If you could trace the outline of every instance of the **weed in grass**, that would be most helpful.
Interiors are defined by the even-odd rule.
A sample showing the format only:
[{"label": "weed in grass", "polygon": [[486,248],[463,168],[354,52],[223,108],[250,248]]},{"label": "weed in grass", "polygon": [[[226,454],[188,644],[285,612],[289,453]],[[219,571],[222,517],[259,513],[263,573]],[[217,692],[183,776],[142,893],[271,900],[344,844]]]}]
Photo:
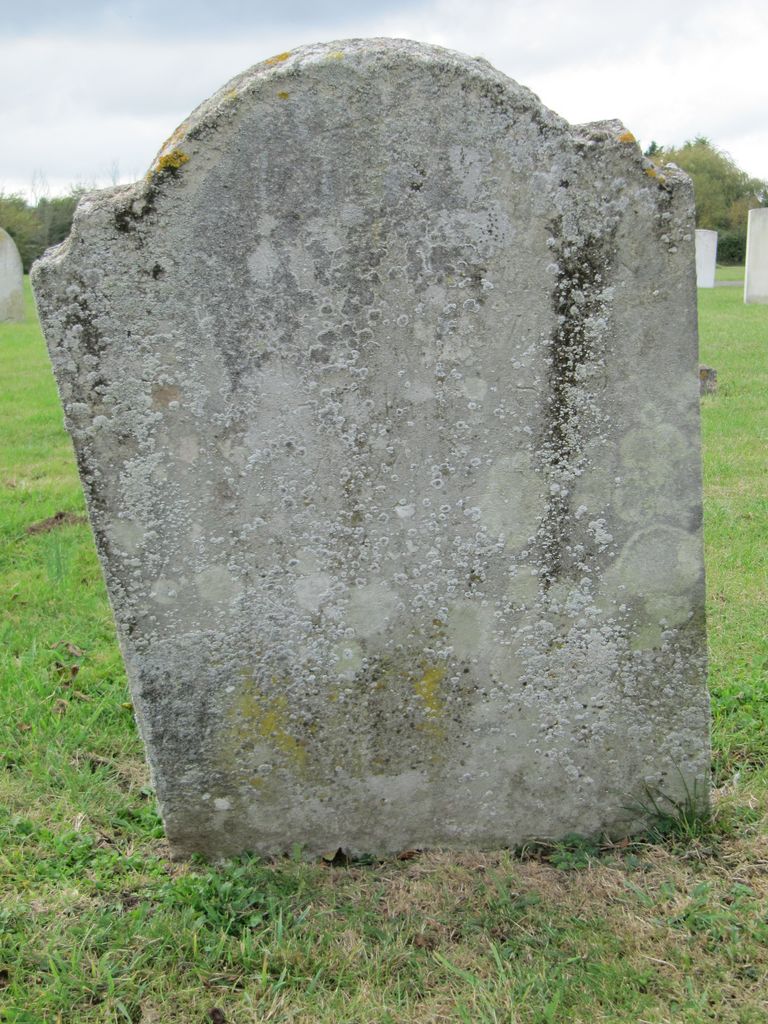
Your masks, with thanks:
[{"label": "weed in grass", "polygon": [[[523,860],[534,858],[550,864],[559,870],[569,871],[586,869],[603,855],[605,847],[595,838],[572,833],[557,841],[548,841],[540,840],[529,842],[517,850],[517,855]],[[612,843],[608,848],[612,849]]]},{"label": "weed in grass", "polygon": [[575,835],[565,837],[554,846],[548,857],[549,863],[561,870],[578,870],[588,868],[601,854],[601,849],[598,843],[586,837]]},{"label": "weed in grass", "polygon": [[648,821],[647,838],[654,842],[680,841],[684,843],[715,836],[714,822],[709,800],[709,794],[700,792],[701,788],[694,779],[693,787],[689,786],[688,781],[680,774],[684,796],[677,798],[671,797],[659,789],[646,788],[646,801],[638,804],[633,810]]},{"label": "weed in grass", "polygon": [[265,867],[256,858],[244,857],[231,862],[225,874],[214,868],[201,873],[189,873],[167,883],[158,894],[161,901],[173,905],[182,905],[195,914],[197,922],[222,934],[240,937],[245,933],[274,926],[281,937],[294,920],[294,913],[288,909],[301,891],[301,875],[294,872],[283,872]]}]

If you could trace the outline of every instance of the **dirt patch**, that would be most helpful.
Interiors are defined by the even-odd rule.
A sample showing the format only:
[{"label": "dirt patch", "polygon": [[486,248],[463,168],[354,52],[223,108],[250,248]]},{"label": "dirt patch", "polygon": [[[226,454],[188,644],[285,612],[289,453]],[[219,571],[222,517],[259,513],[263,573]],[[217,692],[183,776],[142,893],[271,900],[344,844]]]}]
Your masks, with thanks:
[{"label": "dirt patch", "polygon": [[84,515],[77,514],[70,512],[59,511],[52,516],[44,520],[29,525],[26,529],[27,534],[36,534],[49,532],[63,526],[84,524],[87,521]]}]

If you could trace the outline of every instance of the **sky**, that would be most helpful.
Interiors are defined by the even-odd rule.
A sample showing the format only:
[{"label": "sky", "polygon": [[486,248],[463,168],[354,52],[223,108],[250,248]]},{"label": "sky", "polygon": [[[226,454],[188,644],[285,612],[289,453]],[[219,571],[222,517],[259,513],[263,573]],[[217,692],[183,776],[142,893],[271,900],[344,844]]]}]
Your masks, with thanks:
[{"label": "sky", "polygon": [[270,56],[312,42],[375,36],[417,39],[481,57],[536,93],[543,103],[574,124],[617,117],[647,147],[652,141],[671,146],[704,134],[752,176],[768,180],[768,4],[763,0],[661,0],[628,3],[621,0],[375,0],[303,0],[266,3],[258,0],[77,0],[0,0],[0,192],[20,192],[29,198],[66,193],[73,186],[98,187],[135,180],[146,171],[161,143],[191,110],[237,73]]}]

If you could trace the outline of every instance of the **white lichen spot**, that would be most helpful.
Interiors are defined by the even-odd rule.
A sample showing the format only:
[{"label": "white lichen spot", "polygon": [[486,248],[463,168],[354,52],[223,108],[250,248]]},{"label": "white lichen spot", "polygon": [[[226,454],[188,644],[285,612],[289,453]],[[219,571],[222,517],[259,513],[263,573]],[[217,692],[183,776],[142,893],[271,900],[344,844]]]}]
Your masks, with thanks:
[{"label": "white lichen spot", "polygon": [[364,638],[376,635],[389,627],[395,617],[399,602],[396,594],[384,582],[377,582],[350,589],[349,602],[345,617],[348,624],[355,632],[357,636]]},{"label": "white lichen spot", "polygon": [[538,567],[527,565],[519,565],[515,574],[510,576],[506,589],[506,597],[516,605],[525,606],[529,605],[537,599],[540,592],[539,571]]},{"label": "white lichen spot", "polygon": [[482,607],[479,601],[463,600],[455,603],[449,609],[447,637],[455,656],[462,659],[471,659],[488,650],[489,644],[489,634],[494,628],[493,614],[490,610]]},{"label": "white lichen spot", "polygon": [[192,434],[184,434],[179,440],[177,444],[177,450],[178,458],[186,464],[191,465],[196,461],[199,453],[199,446],[197,438]]},{"label": "white lichen spot", "polygon": [[231,604],[243,595],[243,585],[225,566],[214,565],[197,574],[195,580],[198,596],[206,605]]},{"label": "white lichen spot", "polygon": [[177,602],[179,587],[178,581],[170,578],[160,577],[153,584],[150,591],[150,596],[155,603],[162,606],[169,606]]},{"label": "white lichen spot", "polygon": [[609,544],[613,539],[613,535],[608,531],[605,519],[600,518],[589,522],[587,529],[597,544],[603,546]]},{"label": "white lichen spot", "polygon": [[486,397],[488,390],[488,382],[479,377],[472,377],[468,376],[462,382],[462,389],[464,394],[469,398],[476,401],[481,401]]},{"label": "white lichen spot", "polygon": [[333,646],[331,653],[333,669],[333,674],[341,680],[353,680],[362,667],[364,659],[364,651],[362,646],[354,640],[344,640]]},{"label": "white lichen spot", "polygon": [[270,283],[275,272],[279,266],[278,254],[269,239],[262,239],[247,257],[247,265],[250,276],[255,284],[266,284]]},{"label": "white lichen spot", "polygon": [[133,554],[139,550],[145,537],[146,530],[140,523],[128,520],[115,520],[109,525],[108,532],[112,543],[115,549],[124,553]]},{"label": "white lichen spot", "polygon": [[699,537],[672,526],[658,525],[638,532],[629,540],[605,575],[605,587],[624,602],[630,597],[636,602],[643,602],[645,625],[651,627],[649,635],[656,637],[662,620],[670,627],[683,624],[700,600],[698,592],[701,582],[701,542]]},{"label": "white lichen spot", "polygon": [[294,582],[293,590],[298,604],[307,611],[317,612],[325,601],[331,597],[331,585],[332,581],[330,575],[321,572],[302,577]]}]

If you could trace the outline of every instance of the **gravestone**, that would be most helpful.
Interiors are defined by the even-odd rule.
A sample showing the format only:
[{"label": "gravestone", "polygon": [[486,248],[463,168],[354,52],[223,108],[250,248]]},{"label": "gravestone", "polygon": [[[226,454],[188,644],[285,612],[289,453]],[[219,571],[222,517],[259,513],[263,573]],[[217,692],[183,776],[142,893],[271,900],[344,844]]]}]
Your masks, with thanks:
[{"label": "gravestone", "polygon": [[23,271],[22,262],[17,248],[13,239],[4,229],[0,227],[0,322],[22,322],[25,318],[25,313],[23,291]]},{"label": "gravestone", "polygon": [[692,189],[682,171],[658,172],[618,121],[572,127],[485,61],[409,41],[355,40],[283,52],[239,75],[194,112],[163,146],[144,181],[84,197],[68,240],[36,265],[33,281],[119,630],[136,710],[169,840],[176,854],[345,850],[386,854],[408,847],[496,847],[571,832],[622,835],[643,823],[654,804],[707,803],[708,761]]},{"label": "gravestone", "polygon": [[695,255],[697,288],[715,288],[715,273],[718,235],[717,231],[702,229],[695,229]]},{"label": "gravestone", "polygon": [[768,207],[749,210],[746,256],[744,292],[744,302],[748,304],[768,304]]}]

